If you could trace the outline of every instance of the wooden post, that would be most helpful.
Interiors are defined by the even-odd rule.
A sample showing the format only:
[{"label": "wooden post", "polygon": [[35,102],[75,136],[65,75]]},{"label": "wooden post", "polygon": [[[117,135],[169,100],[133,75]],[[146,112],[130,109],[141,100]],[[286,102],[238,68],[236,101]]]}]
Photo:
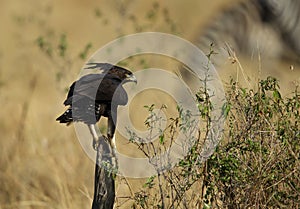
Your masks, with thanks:
[{"label": "wooden post", "polygon": [[94,190],[94,197],[92,205],[92,209],[113,209],[113,207],[115,199],[115,184],[114,175],[115,177],[112,161],[112,151],[109,144],[108,144],[107,140],[105,140],[103,136],[99,138],[99,143],[97,152],[95,169]]}]

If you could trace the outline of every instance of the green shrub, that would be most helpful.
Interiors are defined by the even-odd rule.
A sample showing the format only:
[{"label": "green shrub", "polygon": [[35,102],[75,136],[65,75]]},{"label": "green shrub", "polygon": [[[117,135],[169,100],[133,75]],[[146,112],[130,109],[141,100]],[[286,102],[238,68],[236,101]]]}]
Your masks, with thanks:
[{"label": "green shrub", "polygon": [[[152,177],[146,181],[145,185],[148,185],[135,194],[136,207],[145,208],[255,208],[298,208],[300,204],[300,166],[299,162],[300,154],[300,96],[297,89],[291,97],[285,98],[281,97],[277,80],[269,76],[266,80],[260,80],[258,90],[241,88],[237,83],[231,82],[226,91],[227,102],[223,109],[226,120],[226,126],[223,139],[212,156],[203,164],[198,164],[197,157],[201,151],[202,141],[198,140],[192,148],[187,156],[176,165],[174,169]],[[200,110],[211,109],[211,104],[208,97],[197,95],[202,98]],[[177,124],[183,125],[183,119],[180,113],[181,109],[179,107],[178,112]],[[210,110],[200,116],[209,120],[210,116]]]}]

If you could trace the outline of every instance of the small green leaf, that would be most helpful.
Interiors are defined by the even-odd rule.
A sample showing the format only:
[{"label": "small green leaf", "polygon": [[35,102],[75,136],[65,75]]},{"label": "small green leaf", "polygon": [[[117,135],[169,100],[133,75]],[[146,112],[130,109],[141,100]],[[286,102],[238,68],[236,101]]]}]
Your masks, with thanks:
[{"label": "small green leaf", "polygon": [[143,186],[145,189],[145,187],[152,188],[153,188],[154,184],[155,185],[153,181],[154,181],[155,177],[156,176],[152,176],[148,178],[146,182]]},{"label": "small green leaf", "polygon": [[164,142],[164,133],[163,133],[159,136],[159,140],[160,144],[163,144]]},{"label": "small green leaf", "polygon": [[276,88],[273,92],[273,97],[276,101],[281,100],[281,94],[280,93]]},{"label": "small green leaf", "polygon": [[225,117],[226,119],[231,109],[231,105],[228,103],[224,103],[222,107],[222,113]]}]

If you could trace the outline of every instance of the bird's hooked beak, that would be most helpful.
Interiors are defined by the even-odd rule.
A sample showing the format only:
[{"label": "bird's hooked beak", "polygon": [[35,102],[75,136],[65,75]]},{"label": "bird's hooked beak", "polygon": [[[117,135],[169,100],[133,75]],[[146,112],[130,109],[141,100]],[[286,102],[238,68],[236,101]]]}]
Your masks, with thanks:
[{"label": "bird's hooked beak", "polygon": [[127,75],[126,78],[126,82],[135,82],[133,83],[137,84],[137,80],[135,76],[133,74],[131,75]]}]

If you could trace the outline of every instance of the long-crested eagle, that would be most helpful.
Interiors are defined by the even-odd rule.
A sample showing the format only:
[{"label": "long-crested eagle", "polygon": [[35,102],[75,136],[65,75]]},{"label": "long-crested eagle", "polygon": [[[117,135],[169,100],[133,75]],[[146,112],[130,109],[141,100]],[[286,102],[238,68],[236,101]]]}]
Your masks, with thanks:
[{"label": "long-crested eagle", "polygon": [[98,73],[89,74],[82,77],[71,85],[66,99],[64,102],[64,106],[70,106],[63,114],[56,119],[61,123],[65,123],[68,125],[74,121],[74,122],[78,121],[87,124],[93,137],[93,145],[95,149],[97,149],[98,143],[98,136],[94,125],[100,120],[101,116],[108,118],[107,137],[112,148],[115,146],[112,141],[116,126],[117,118],[117,109],[118,105],[126,105],[128,101],[128,97],[126,92],[122,85],[127,82],[138,82],[132,72],[121,67],[106,63],[88,63],[88,67],[84,69],[96,69]]}]

